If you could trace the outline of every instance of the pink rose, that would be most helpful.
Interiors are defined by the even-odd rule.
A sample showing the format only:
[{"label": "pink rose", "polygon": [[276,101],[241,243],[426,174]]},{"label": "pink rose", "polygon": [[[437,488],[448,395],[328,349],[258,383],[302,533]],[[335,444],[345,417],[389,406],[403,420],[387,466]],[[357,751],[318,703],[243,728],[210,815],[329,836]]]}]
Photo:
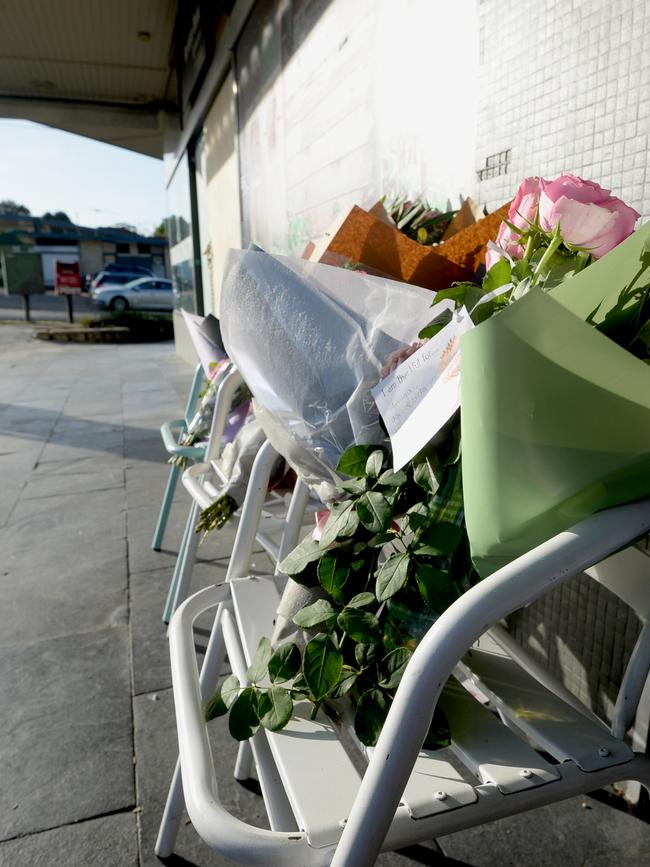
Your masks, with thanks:
[{"label": "pink rose", "polygon": [[559,222],[561,237],[566,243],[585,248],[596,258],[600,258],[630,235],[640,214],[594,182],[585,180],[566,172],[552,181],[541,181],[542,190],[539,202],[540,227],[545,231],[552,232]]},{"label": "pink rose", "polygon": [[[508,218],[512,224],[525,231],[535,220],[542,187],[545,182],[541,178],[534,176],[523,180],[509,209]],[[495,243],[512,258],[519,259],[523,257],[524,247],[520,241],[520,237],[504,222],[502,222]],[[494,248],[489,248],[486,258],[486,266],[488,270],[504,255]]]}]

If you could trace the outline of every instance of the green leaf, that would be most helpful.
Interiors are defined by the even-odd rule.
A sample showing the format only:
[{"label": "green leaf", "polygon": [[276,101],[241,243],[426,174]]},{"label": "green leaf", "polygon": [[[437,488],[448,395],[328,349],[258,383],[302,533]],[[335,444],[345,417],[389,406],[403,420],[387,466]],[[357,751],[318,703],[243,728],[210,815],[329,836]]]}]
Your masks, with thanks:
[{"label": "green leaf", "polygon": [[418,334],[418,338],[421,340],[428,339],[435,336],[440,331],[453,319],[453,311],[448,309],[443,311],[424,327]]},{"label": "green leaf", "polygon": [[378,647],[377,645],[357,644],[354,649],[355,659],[358,665],[363,668],[370,666],[376,660]]},{"label": "green leaf", "polygon": [[381,484],[393,487],[400,487],[407,482],[407,474],[402,470],[395,472],[391,470],[387,470],[379,476],[378,481]]},{"label": "green leaf", "polygon": [[427,606],[437,613],[441,613],[453,603],[458,597],[458,592],[450,573],[428,564],[418,564],[415,573],[415,579],[421,595]]},{"label": "green leaf", "polygon": [[429,510],[425,504],[420,502],[409,508],[406,513],[406,517],[409,530],[416,532],[429,524],[431,520]]},{"label": "green leaf", "polygon": [[226,714],[239,693],[240,685],[238,678],[234,675],[229,675],[219,688],[213,697],[206,705],[204,712],[206,722],[218,717]]},{"label": "green leaf", "polygon": [[304,607],[294,615],[293,622],[301,628],[309,628],[329,621],[337,615],[337,611],[328,600],[320,599],[315,602]]},{"label": "green leaf", "polygon": [[440,486],[440,482],[438,476],[440,469],[437,461],[431,457],[426,457],[413,467],[413,477],[415,482],[422,488],[432,494],[436,494]]},{"label": "green leaf", "polygon": [[339,615],[337,619],[337,624],[345,633],[358,642],[368,644],[378,644],[382,638],[382,629],[376,617],[371,613],[354,608],[345,608]]},{"label": "green leaf", "polygon": [[310,692],[308,685],[302,674],[299,674],[295,679],[291,687],[291,695],[294,700],[300,700],[308,697]]},{"label": "green leaf", "polygon": [[332,690],[339,680],[342,671],[343,659],[342,655],[329,636],[321,633],[311,640],[305,647],[303,657],[303,674],[315,701],[320,701]]},{"label": "green leaf", "polygon": [[340,679],[331,693],[332,698],[341,698],[353,687],[359,674],[355,671],[344,668]]},{"label": "green leaf", "polygon": [[478,288],[475,284],[468,282],[459,282],[454,284],[450,287],[444,290],[439,291],[436,293],[432,302],[432,306],[443,300],[451,299],[457,303],[457,307],[463,306],[468,293],[474,293]]},{"label": "green leaf", "polygon": [[412,652],[403,646],[394,650],[385,657],[380,664],[380,668],[384,676],[379,682],[379,685],[387,689],[394,689],[399,685],[404,671],[411,657]]},{"label": "green leaf", "polygon": [[350,608],[359,608],[364,607],[373,603],[376,601],[374,594],[366,591],[355,595],[346,605]]},{"label": "green leaf", "polygon": [[381,472],[384,460],[384,453],[380,450],[374,450],[367,460],[365,470],[367,476],[371,478],[377,478]]},{"label": "green leaf", "polygon": [[410,557],[409,552],[403,552],[393,555],[384,562],[377,573],[376,590],[375,594],[379,602],[387,600],[399,591],[404,584],[407,576]]},{"label": "green leaf", "polygon": [[318,542],[310,537],[307,537],[289,553],[279,565],[279,569],[285,574],[291,576],[298,575],[306,568],[308,564],[320,558],[322,550]]},{"label": "green leaf", "polygon": [[521,281],[532,276],[533,272],[530,263],[523,260],[516,260],[512,270],[512,274],[516,279],[517,281]]},{"label": "green leaf", "polygon": [[511,267],[507,257],[503,256],[488,270],[483,280],[483,289],[485,294],[495,290],[511,282]]},{"label": "green leaf", "polygon": [[451,440],[448,446],[448,452],[444,462],[446,467],[457,464],[461,456],[461,440],[460,425],[456,425],[453,430]]},{"label": "green leaf", "polygon": [[293,712],[293,702],[290,692],[286,689],[279,687],[275,687],[265,692],[261,693],[258,700],[258,709],[259,719],[263,727],[270,731],[278,731],[285,727],[289,721]]},{"label": "green leaf", "polygon": [[356,512],[354,503],[346,500],[345,502],[333,504],[328,518],[322,533],[320,542],[321,548],[327,547],[332,543],[338,539],[347,538],[353,535],[359,524],[359,518]]},{"label": "green leaf", "polygon": [[389,710],[390,703],[386,694],[379,689],[370,689],[361,696],[357,706],[355,717],[355,731],[360,741],[367,746],[375,746]]},{"label": "green leaf", "polygon": [[460,543],[464,531],[462,527],[445,521],[434,524],[432,524],[424,530],[419,539],[420,544],[427,546],[439,555],[448,555],[453,553]]},{"label": "green leaf", "polygon": [[357,506],[357,513],[360,521],[371,533],[378,533],[387,529],[391,524],[393,511],[391,506],[386,498],[382,493],[375,491],[371,491],[362,495],[358,501]]},{"label": "green leaf", "polygon": [[368,489],[368,480],[363,476],[362,478],[354,478],[346,480],[340,483],[339,487],[343,490],[350,493],[362,493]]},{"label": "green leaf", "polygon": [[257,692],[253,688],[249,687],[244,689],[232,705],[228,719],[230,735],[236,740],[241,741],[246,740],[253,736],[259,728],[259,717],[257,711]]},{"label": "green leaf", "polygon": [[251,683],[257,683],[265,679],[268,674],[268,664],[273,652],[269,639],[263,636],[259,642],[255,655],[246,673],[247,680]]},{"label": "green leaf", "polygon": [[443,711],[438,707],[436,707],[432,721],[423,744],[423,749],[428,750],[438,750],[449,746],[451,742],[451,735],[449,723]]},{"label": "green leaf", "polygon": [[273,683],[287,681],[295,677],[300,669],[301,661],[301,655],[300,650],[296,644],[292,642],[287,642],[276,649],[268,663],[268,671],[270,679]]},{"label": "green leaf", "polygon": [[356,445],[347,449],[342,455],[337,465],[336,470],[349,476],[356,477],[361,477],[365,475],[367,461],[371,454],[376,450],[376,446],[372,445]]},{"label": "green leaf", "polygon": [[397,533],[394,531],[387,531],[389,532],[380,533],[375,536],[367,543],[370,547],[375,548],[381,548],[387,543],[391,541],[396,538]]},{"label": "green leaf", "polygon": [[342,589],[346,582],[350,573],[350,564],[345,553],[337,549],[323,555],[318,564],[318,576],[321,586],[337,601],[342,601]]},{"label": "green leaf", "polygon": [[647,349],[650,349],[650,320],[647,320],[641,328],[637,334],[636,338],[644,343]]}]

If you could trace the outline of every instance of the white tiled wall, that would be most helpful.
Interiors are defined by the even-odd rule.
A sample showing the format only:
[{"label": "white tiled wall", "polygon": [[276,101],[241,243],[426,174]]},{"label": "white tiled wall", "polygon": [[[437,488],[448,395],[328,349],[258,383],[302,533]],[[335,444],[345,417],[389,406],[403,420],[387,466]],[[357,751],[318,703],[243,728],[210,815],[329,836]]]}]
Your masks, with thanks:
[{"label": "white tiled wall", "polygon": [[508,173],[476,182],[476,197],[491,209],[511,198],[521,178],[536,174],[550,179],[565,170],[599,182],[640,211],[645,219],[650,218],[650,174],[647,170],[650,121],[650,5],[644,0],[542,0],[516,3],[511,0],[479,0],[480,53],[480,97],[477,137],[477,170],[491,153],[511,149]]}]

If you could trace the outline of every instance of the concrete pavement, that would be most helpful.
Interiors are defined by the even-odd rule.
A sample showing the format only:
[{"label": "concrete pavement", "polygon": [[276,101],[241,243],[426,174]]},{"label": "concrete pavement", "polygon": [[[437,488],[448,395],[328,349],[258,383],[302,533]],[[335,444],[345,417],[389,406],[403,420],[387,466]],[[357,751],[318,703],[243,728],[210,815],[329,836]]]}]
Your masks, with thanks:
[{"label": "concrete pavement", "polygon": [[[167,474],[157,426],[180,413],[192,372],[168,344],[108,346],[42,343],[31,339],[29,327],[3,326],[0,330],[0,584],[2,595],[0,637],[0,867],[156,865],[153,844],[175,758],[176,744],[165,631],[160,618],[188,506],[185,491],[178,491],[161,553],[152,552],[150,542]],[[380,858],[380,865],[452,864],[482,867],[577,865],[630,867],[650,862],[650,826],[593,798],[582,798],[441,840],[447,859],[428,846]],[[233,531],[226,530],[202,546],[193,587],[217,582],[225,571]],[[184,822],[172,864],[208,867],[230,863],[208,851],[189,824]],[[242,817],[261,824],[264,814],[259,796],[231,781],[224,786],[225,799]],[[220,762],[234,761],[235,747],[218,722],[212,730]],[[256,567],[267,567],[264,554],[256,554]],[[207,636],[207,624],[198,633],[199,642]]]}]

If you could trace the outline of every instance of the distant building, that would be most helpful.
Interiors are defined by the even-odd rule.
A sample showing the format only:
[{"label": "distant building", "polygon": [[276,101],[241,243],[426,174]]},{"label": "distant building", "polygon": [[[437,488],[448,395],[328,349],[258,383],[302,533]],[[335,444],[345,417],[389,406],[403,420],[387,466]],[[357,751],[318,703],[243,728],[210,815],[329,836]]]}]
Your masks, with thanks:
[{"label": "distant building", "polygon": [[93,228],[78,226],[68,221],[15,214],[0,214],[0,250],[9,249],[13,252],[28,250],[40,255],[45,287],[53,287],[55,261],[79,262],[82,274],[95,275],[110,263],[141,265],[151,268],[157,276],[165,277],[169,274],[168,259],[168,243],[165,237],[148,237],[126,228],[118,227],[103,227]]}]

